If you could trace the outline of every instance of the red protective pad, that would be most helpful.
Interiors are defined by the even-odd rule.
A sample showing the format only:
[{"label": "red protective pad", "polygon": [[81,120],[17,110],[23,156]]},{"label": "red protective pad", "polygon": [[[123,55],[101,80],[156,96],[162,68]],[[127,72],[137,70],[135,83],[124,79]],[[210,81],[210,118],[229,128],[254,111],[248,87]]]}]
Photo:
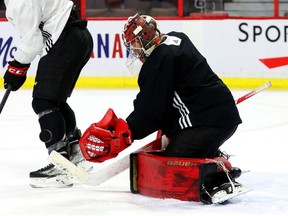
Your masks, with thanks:
[{"label": "red protective pad", "polygon": [[[204,168],[213,172],[217,172],[217,161],[212,159],[179,158],[171,157],[165,157],[147,153],[138,153],[131,158],[131,167],[130,171],[131,189],[132,193],[139,193],[143,195],[159,198],[171,198],[186,201],[200,201],[200,186],[202,183],[202,173]],[[210,165],[208,169],[206,165]]]}]

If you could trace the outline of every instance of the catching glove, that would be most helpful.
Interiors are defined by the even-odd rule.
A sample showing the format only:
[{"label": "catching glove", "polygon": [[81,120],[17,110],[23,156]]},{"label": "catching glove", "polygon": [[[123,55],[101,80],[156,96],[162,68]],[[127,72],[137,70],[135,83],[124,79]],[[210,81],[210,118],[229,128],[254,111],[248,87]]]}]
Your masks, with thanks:
[{"label": "catching glove", "polygon": [[84,133],[80,140],[79,139],[80,148],[84,157],[87,161],[94,162],[102,162],[109,159],[116,157],[122,151],[132,144],[132,136],[128,126],[127,122],[120,118],[118,119],[112,109],[109,109],[101,121],[97,123],[92,124]]},{"label": "catching glove", "polygon": [[30,66],[30,64],[22,64],[15,60],[11,61],[9,61],[8,64],[9,64],[7,70],[4,75],[4,88],[7,89],[9,85],[12,86],[12,91],[16,91],[23,85],[26,80],[26,73]]}]

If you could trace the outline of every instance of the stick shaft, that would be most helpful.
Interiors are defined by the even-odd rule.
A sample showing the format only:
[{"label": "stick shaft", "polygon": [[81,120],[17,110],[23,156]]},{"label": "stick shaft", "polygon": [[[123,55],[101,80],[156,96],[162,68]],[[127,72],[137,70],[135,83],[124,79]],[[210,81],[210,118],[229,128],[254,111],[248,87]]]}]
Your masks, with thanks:
[{"label": "stick shaft", "polygon": [[267,82],[256,89],[255,89],[241,97],[236,100],[235,103],[238,104],[253,96],[266,89],[271,87],[272,86],[271,81],[269,81]]},{"label": "stick shaft", "polygon": [[12,89],[12,86],[10,85],[9,84],[8,88],[7,88],[5,93],[0,104],[0,115],[2,111],[7,100]]}]

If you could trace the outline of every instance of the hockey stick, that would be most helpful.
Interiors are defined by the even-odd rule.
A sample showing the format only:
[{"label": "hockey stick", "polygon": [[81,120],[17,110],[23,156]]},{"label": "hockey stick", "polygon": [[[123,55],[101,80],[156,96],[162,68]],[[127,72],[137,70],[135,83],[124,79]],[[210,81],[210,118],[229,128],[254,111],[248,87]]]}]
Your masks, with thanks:
[{"label": "hockey stick", "polygon": [[271,87],[272,85],[271,81],[269,81],[264,84],[255,89],[241,97],[236,100],[235,101],[236,104],[238,104],[253,96],[266,89]]},{"label": "hockey stick", "polygon": [[[56,151],[52,151],[48,159],[56,166],[64,171],[70,176],[75,178],[79,181],[87,185],[96,186],[110,179],[116,175],[122,172],[130,167],[130,155],[127,155],[121,159],[95,172],[90,173],[78,167],[72,163]],[[159,132],[161,131],[158,131],[157,139],[146,145],[138,149],[136,152],[142,152],[156,150],[163,150],[166,146],[168,142],[166,142],[166,138],[163,136],[160,137]]]},{"label": "hockey stick", "polygon": [[[87,172],[78,167],[65,158],[60,154],[55,151],[52,151],[48,159],[56,166],[64,171],[70,176],[75,178],[81,182],[88,185],[95,186],[99,185],[104,182],[110,179],[116,175],[129,168],[130,166],[130,155],[128,155],[110,165],[92,173]],[[156,140],[148,144],[137,150],[138,151],[147,151],[164,149],[168,143],[166,136],[162,136],[162,133],[159,129]],[[268,82],[263,85],[243,96],[236,100],[235,99],[235,103],[238,104],[258,93],[271,86],[271,82]]]},{"label": "hockey stick", "polygon": [[0,115],[2,111],[7,100],[12,89],[12,86],[10,85],[9,84],[8,88],[7,88],[5,93],[0,104]]}]

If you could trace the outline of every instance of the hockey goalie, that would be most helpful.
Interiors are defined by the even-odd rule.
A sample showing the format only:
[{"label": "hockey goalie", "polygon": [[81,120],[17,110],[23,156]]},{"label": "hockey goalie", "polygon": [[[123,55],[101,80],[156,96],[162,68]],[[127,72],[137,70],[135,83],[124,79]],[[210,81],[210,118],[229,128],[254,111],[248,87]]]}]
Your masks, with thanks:
[{"label": "hockey goalie", "polygon": [[130,53],[126,61],[129,69],[134,70],[133,65],[139,60],[142,64],[138,77],[139,91],[133,103],[134,109],[125,120],[117,117],[111,108],[100,122],[92,124],[83,135],[80,141],[81,150],[87,160],[93,162],[101,162],[117,156],[120,152],[131,145],[134,140],[139,140],[159,130],[168,138],[169,142],[166,148],[151,152],[137,152],[131,155],[131,192],[154,197],[165,198],[172,198],[190,201],[201,201],[205,203],[215,203],[227,200],[234,196],[243,192],[243,186],[234,179],[240,175],[240,169],[233,168],[226,157],[219,150],[220,146],[234,134],[238,126],[242,122],[231,92],[218,76],[214,73],[210,66],[185,33],[172,31],[166,34],[162,33],[156,20],[150,16],[136,14],[128,19],[124,26],[122,37],[124,44]]},{"label": "hockey goalie", "polygon": [[[241,170],[232,166],[228,160],[229,156],[218,150],[213,158],[190,158],[166,156],[165,149],[170,143],[162,133],[158,131],[158,138],[149,145],[148,150],[133,152],[130,156],[130,184],[131,192],[153,197],[162,198],[172,198],[187,201],[200,201],[207,204],[220,203],[224,202],[247,191],[248,190],[234,180],[241,175]],[[85,159],[91,162],[100,163],[117,156],[122,151],[132,144],[132,134],[127,122],[120,118],[118,119],[116,115],[112,109],[109,109],[101,121],[92,124],[85,132],[80,140],[80,147]]]}]

